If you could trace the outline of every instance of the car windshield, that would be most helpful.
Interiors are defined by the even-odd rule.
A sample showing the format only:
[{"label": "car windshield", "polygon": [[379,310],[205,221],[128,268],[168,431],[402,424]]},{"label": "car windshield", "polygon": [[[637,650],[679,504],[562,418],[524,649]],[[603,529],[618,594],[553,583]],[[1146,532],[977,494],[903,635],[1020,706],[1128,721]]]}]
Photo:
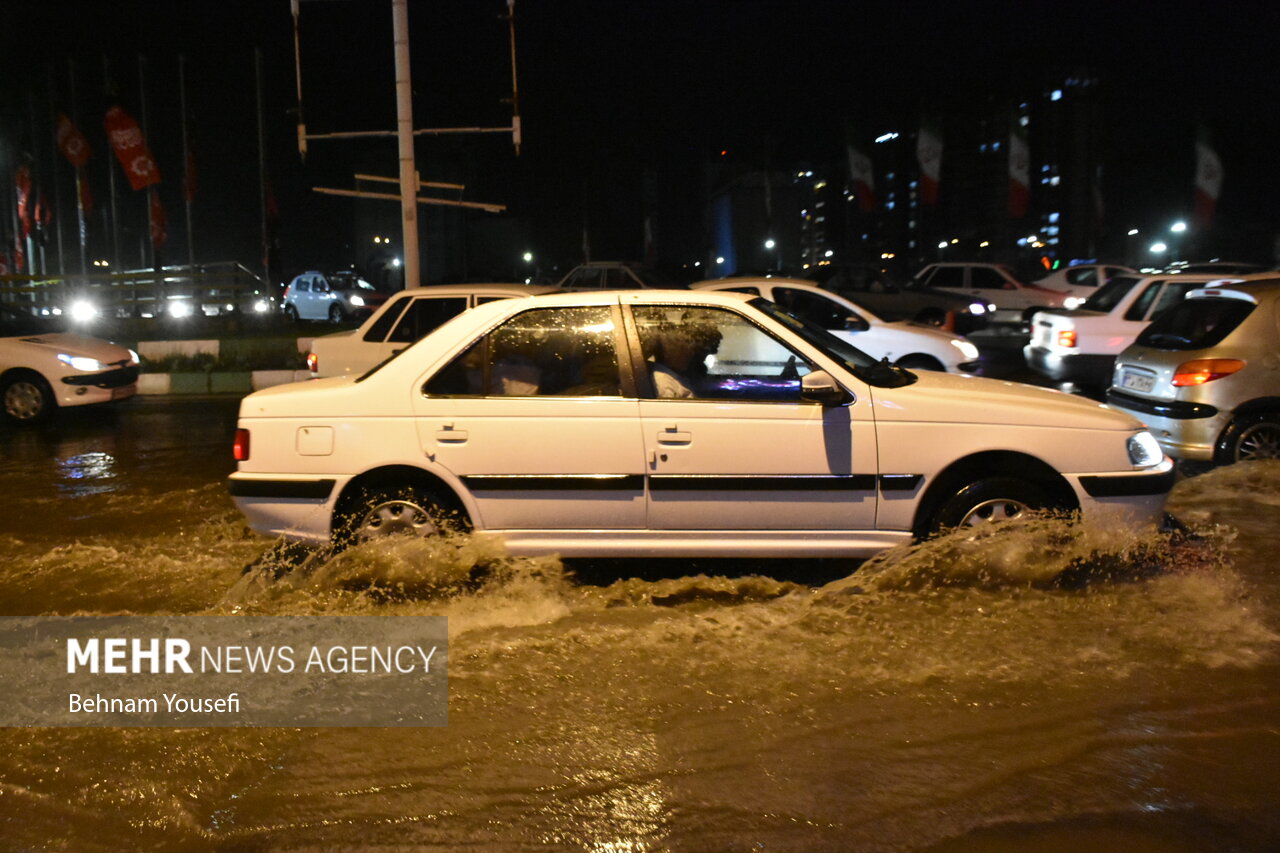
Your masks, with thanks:
[{"label": "car windshield", "polygon": [[1081,306],[1084,309],[1108,313],[1130,292],[1140,279],[1132,276],[1117,276],[1109,281],[1088,297]]},{"label": "car windshield", "polygon": [[1184,300],[1155,318],[1136,340],[1137,344],[1165,350],[1186,351],[1203,349],[1218,344],[1240,324],[1256,307],[1254,303],[1240,299],[1211,297]]},{"label": "car windshield", "polygon": [[348,289],[375,290],[372,284],[361,278],[349,275],[333,276],[333,284],[335,289]]},{"label": "car windshield", "polygon": [[63,331],[64,327],[60,321],[35,316],[15,306],[0,304],[0,337],[19,337],[44,334],[50,334]]},{"label": "car windshield", "polygon": [[747,303],[782,323],[798,335],[827,355],[839,361],[857,375],[863,369],[872,367],[878,364],[877,360],[829,331],[816,324],[798,317],[790,313],[777,304],[763,298],[757,298]]}]

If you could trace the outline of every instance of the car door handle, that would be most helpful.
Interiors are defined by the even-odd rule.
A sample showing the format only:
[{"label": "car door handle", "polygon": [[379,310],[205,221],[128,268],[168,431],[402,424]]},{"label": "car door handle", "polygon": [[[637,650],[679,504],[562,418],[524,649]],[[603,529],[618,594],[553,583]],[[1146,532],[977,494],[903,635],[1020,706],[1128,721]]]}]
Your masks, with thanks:
[{"label": "car door handle", "polygon": [[448,444],[458,444],[465,443],[468,439],[469,435],[466,430],[457,430],[450,425],[444,427],[436,432],[436,438],[439,443]]},{"label": "car door handle", "polygon": [[659,433],[656,438],[659,444],[671,446],[681,446],[691,444],[692,438],[691,433],[670,429]]}]

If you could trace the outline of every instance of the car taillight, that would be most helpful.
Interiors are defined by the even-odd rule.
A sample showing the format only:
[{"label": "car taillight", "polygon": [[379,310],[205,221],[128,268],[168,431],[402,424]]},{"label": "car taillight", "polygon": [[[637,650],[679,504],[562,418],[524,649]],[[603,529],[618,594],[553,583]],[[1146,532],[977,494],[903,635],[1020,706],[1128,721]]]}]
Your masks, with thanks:
[{"label": "car taillight", "polygon": [[1172,384],[1176,387],[1180,387],[1200,385],[1232,374],[1243,368],[1247,362],[1236,359],[1198,359],[1179,364],[1174,373]]},{"label": "car taillight", "polygon": [[318,356],[313,352],[308,352],[306,359],[307,367],[310,372],[314,373],[318,371]]},{"label": "car taillight", "polygon": [[1057,333],[1057,342],[1059,346],[1067,348],[1073,348],[1077,346],[1077,333],[1073,330],[1062,330]]},{"label": "car taillight", "polygon": [[236,430],[233,448],[234,459],[239,462],[248,460],[250,455],[250,433],[248,429],[240,428]]}]

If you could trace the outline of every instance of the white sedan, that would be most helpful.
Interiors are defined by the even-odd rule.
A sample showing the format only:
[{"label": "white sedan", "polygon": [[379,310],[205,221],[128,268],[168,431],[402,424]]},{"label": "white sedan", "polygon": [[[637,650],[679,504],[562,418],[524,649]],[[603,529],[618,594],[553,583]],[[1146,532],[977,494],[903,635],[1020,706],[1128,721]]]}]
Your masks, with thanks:
[{"label": "white sedan", "polygon": [[492,284],[440,285],[406,289],[396,294],[371,315],[359,328],[317,337],[312,341],[307,359],[308,366],[313,378],[361,374],[385,359],[394,355],[462,312],[494,300],[535,295],[555,291],[555,287],[517,284],[496,283]]},{"label": "white sedan", "polygon": [[512,554],[560,554],[566,556],[863,557],[942,529],[985,525],[1045,507],[1080,513],[1085,524],[1154,526],[1175,478],[1171,462],[1141,423],[1104,406],[1056,391],[972,376],[910,371],[881,362],[760,297],[704,291],[568,292],[498,301],[467,311],[361,378],[338,377],[260,390],[241,401],[230,493],[255,530],[307,542],[343,544],[400,533],[430,535],[452,527],[499,534]]},{"label": "white sedan", "polygon": [[130,397],[136,393],[139,365],[138,355],[128,348],[86,335],[63,332],[57,323],[31,314],[12,305],[0,305],[0,399],[6,420],[19,423],[33,423],[49,417],[56,408],[107,402]]},{"label": "white sedan", "polygon": [[887,359],[891,362],[912,369],[943,370],[949,372],[972,372],[978,368],[979,352],[975,345],[962,336],[933,327],[909,322],[888,322],[845,298],[807,282],[783,278],[731,278],[699,282],[689,286],[694,290],[732,291],[762,296],[778,304],[801,319],[810,321],[846,340],[875,359]]}]

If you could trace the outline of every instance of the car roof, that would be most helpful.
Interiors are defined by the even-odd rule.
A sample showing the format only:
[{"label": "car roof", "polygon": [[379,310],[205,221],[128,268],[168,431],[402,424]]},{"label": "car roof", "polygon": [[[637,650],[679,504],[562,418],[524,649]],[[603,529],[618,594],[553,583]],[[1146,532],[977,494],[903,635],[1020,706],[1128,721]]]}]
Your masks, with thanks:
[{"label": "car roof", "polygon": [[539,285],[495,282],[495,283],[440,284],[409,288],[390,294],[395,297],[403,293],[414,295],[451,296],[481,295],[532,296],[558,292],[560,288],[550,285]]},{"label": "car roof", "polygon": [[808,280],[784,277],[760,276],[746,276],[740,277],[735,276],[722,278],[702,280],[689,285],[689,289],[714,289],[718,287],[726,288],[736,286],[775,286],[780,285],[819,292],[825,295],[830,295],[830,291],[825,290]]},{"label": "car roof", "polygon": [[1187,294],[1186,299],[1224,297],[1241,299],[1257,303],[1264,299],[1270,299],[1280,295],[1280,278],[1273,272],[1256,275],[1235,277],[1229,280],[1224,280],[1222,286],[1210,286],[1196,289]]}]

